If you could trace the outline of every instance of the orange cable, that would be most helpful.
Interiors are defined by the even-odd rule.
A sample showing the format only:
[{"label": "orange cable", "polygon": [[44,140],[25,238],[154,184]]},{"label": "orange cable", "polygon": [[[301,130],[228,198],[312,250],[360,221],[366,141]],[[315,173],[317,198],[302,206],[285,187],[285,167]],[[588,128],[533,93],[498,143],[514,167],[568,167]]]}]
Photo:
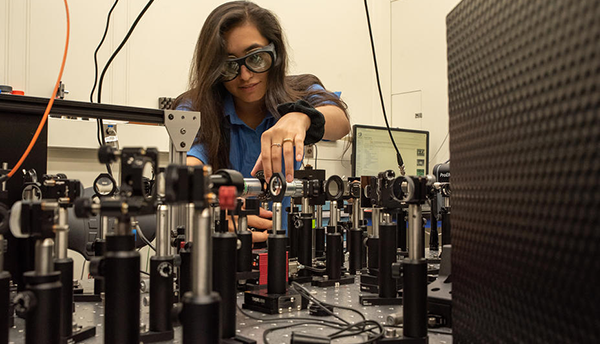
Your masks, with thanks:
[{"label": "orange cable", "polygon": [[45,112],[41,121],[29,145],[24,153],[18,162],[8,174],[8,178],[12,177],[20,167],[29,154],[36,142],[42,130],[46,123],[48,116],[53,105],[63,72],[66,60],[69,42],[70,32],[70,23],[69,10],[67,0],[64,0],[66,15],[67,30],[66,31],[66,39],[64,53],[58,77],[52,95],[46,108]]}]

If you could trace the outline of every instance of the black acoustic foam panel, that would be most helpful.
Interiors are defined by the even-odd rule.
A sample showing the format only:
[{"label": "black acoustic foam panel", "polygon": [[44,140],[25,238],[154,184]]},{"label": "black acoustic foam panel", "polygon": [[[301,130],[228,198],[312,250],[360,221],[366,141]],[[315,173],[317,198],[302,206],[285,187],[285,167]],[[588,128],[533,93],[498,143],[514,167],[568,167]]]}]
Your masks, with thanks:
[{"label": "black acoustic foam panel", "polygon": [[463,0],[447,17],[450,141],[452,172],[452,215],[453,330],[455,343],[600,343],[600,22],[600,2],[595,0]]}]

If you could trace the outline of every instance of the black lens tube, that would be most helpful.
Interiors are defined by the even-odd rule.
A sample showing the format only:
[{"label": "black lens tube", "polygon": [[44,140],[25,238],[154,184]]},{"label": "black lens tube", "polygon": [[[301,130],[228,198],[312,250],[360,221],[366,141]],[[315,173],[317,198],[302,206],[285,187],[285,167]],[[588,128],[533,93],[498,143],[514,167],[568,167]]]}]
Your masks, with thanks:
[{"label": "black lens tube", "polygon": [[267,290],[269,294],[286,294],[286,266],[287,262],[286,255],[286,247],[287,237],[282,234],[270,234],[268,238],[268,281]]},{"label": "black lens tube", "polygon": [[403,262],[403,274],[404,278],[403,287],[403,316],[404,322],[403,329],[405,337],[414,338],[421,338],[427,336],[427,264],[425,259],[414,260],[406,259]]},{"label": "black lens tube", "polygon": [[[324,252],[324,242],[325,238],[324,237],[325,232],[326,231],[322,230],[322,237],[319,237],[319,229],[322,228],[322,205],[315,205],[315,224],[313,232],[313,249],[312,258],[321,257]],[[317,248],[319,243],[321,244],[319,253]]]},{"label": "black lens tube", "polygon": [[60,311],[61,293],[60,272],[51,272],[41,275],[31,270],[23,275],[26,286],[26,291],[16,297],[24,302],[20,305],[26,309],[25,344],[52,344],[60,342]]},{"label": "black lens tube", "polygon": [[379,249],[379,253],[378,257],[379,261],[379,271],[378,275],[379,289],[379,296],[383,298],[394,298],[397,294],[396,280],[392,276],[392,264],[396,262],[396,226],[392,223],[386,223],[381,224],[380,228]]},{"label": "black lens tube", "polygon": [[237,251],[237,272],[248,272],[252,271],[252,232],[246,230],[244,231],[240,231],[237,236],[238,239],[241,243],[241,247]]},{"label": "black lens tube", "polygon": [[60,329],[61,337],[64,338],[71,336],[73,331],[73,260],[70,258],[54,259],[54,270],[60,272],[61,291],[60,324],[61,322]]},{"label": "black lens tube", "polygon": [[161,257],[157,256],[150,257],[150,287],[149,328],[151,332],[168,332],[173,330],[171,313],[173,302],[173,293],[174,259],[170,256]]},{"label": "black lens tube", "polygon": [[54,271],[52,255],[53,255],[54,243],[52,239],[42,239],[35,242],[35,271],[30,271],[23,274],[26,291],[17,296],[17,304],[26,310],[25,344],[51,344],[60,342],[60,319],[61,293],[60,272]]},{"label": "black lens tube", "polygon": [[323,257],[325,253],[325,228],[321,227],[317,227],[316,229],[315,227],[315,238],[316,236],[315,245],[315,256],[318,257]]},{"label": "black lens tube", "polygon": [[379,265],[379,253],[378,255],[379,247],[379,237],[375,237],[371,236],[367,239],[367,267],[370,269],[378,269]]},{"label": "black lens tube", "polygon": [[[326,255],[326,274],[330,280],[336,280],[340,279],[341,275],[341,269],[342,261],[341,263],[342,240],[341,234],[336,232],[331,233],[327,233],[327,237],[326,242],[327,246]],[[328,230],[330,229],[335,230],[328,226]]]},{"label": "black lens tube", "polygon": [[188,243],[186,248],[180,250],[179,254],[180,258],[179,275],[179,289],[180,295],[183,295],[192,289],[191,265],[192,253],[194,249],[193,243]]},{"label": "black lens tube", "polygon": [[[10,312],[9,314],[10,306],[10,282],[11,276],[9,272],[1,270],[4,267],[0,266],[0,340],[0,344],[8,344],[9,332]],[[0,234],[0,243],[3,240]],[[0,251],[0,255],[2,254]]]},{"label": "black lens tube", "polygon": [[420,204],[409,204],[408,213],[409,224],[408,225],[408,258],[403,261],[403,307],[404,329],[404,336],[411,338],[421,338],[427,336],[427,265],[421,249],[423,245],[421,232],[422,230],[422,213]]},{"label": "black lens tube", "polygon": [[363,241],[362,230],[359,228],[353,228],[349,230],[349,259],[349,270],[351,274],[356,274],[356,272],[362,269],[362,263]]},{"label": "black lens tube", "polygon": [[236,262],[237,240],[237,234],[230,232],[224,233],[214,233],[212,238],[213,242],[213,254],[212,258],[213,266],[213,290],[219,294],[221,298],[221,322],[220,320],[222,338],[231,338],[236,336]]},{"label": "black lens tube", "polygon": [[105,281],[105,343],[139,343],[140,331],[140,273],[140,255],[135,249],[135,240],[132,234],[126,235],[107,235],[104,275]]},{"label": "black lens tube", "polygon": [[[106,240],[101,238],[102,239],[97,239],[94,244],[94,257],[99,258],[103,257],[105,255],[106,251]],[[105,291],[105,282],[103,278],[96,278],[95,276],[94,281],[94,293],[95,295],[99,295]],[[108,221],[107,219],[106,217],[106,221]]]},{"label": "black lens tube", "polygon": [[407,249],[407,228],[406,211],[401,209],[397,215],[397,247],[406,253]]},{"label": "black lens tube", "polygon": [[[313,233],[312,224],[312,215],[307,213],[302,213],[299,219],[302,223],[302,226],[299,231],[298,239],[298,262],[305,266],[312,267],[312,237]],[[300,271],[300,276],[305,276],[310,275],[310,271],[305,269]]]}]

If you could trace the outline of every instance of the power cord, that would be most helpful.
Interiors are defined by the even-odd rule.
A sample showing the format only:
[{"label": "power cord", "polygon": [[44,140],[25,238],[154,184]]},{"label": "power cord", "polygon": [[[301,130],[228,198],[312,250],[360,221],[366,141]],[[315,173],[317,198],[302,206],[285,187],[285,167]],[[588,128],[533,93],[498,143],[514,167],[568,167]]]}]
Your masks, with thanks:
[{"label": "power cord", "polygon": [[130,37],[139,22],[148,9],[152,4],[155,0],[149,0],[145,6],[135,19],[131,27],[124,38],[115,51],[110,57],[103,69],[101,73],[98,85],[97,102],[101,104],[102,87],[105,75],[108,69],[115,58],[124,46]]},{"label": "power cord", "polygon": [[[109,28],[111,15],[119,1],[120,0],[115,0],[115,1],[109,11],[107,17],[105,29],[102,37],[94,53],[94,81],[92,89],[90,93],[90,102],[93,102],[93,95],[97,85],[98,77],[98,66],[97,55],[106,38]],[[97,127],[97,137],[98,143],[101,147],[105,141],[105,136],[103,130],[103,123],[101,119],[96,119]],[[109,175],[113,176],[111,165],[107,163],[106,168]]]},{"label": "power cord", "polygon": [[368,7],[367,0],[364,0],[364,2],[368,26],[374,64],[376,77],[381,104],[384,118],[387,129],[392,143],[396,151],[396,155],[398,167],[401,175],[405,176],[405,168],[403,160],[401,155],[398,149],[392,134],[388,121],[382,93],[380,80],[374,42],[370,20],[369,12]]},{"label": "power cord", "polygon": [[[143,16],[155,0],[149,0],[145,6],[135,19],[132,25],[126,35],[117,48],[110,57],[102,70],[98,84],[97,103],[101,103],[102,88],[105,75],[112,62],[124,46],[133,32],[135,28]],[[101,134],[101,146],[105,141],[105,137],[103,129],[103,119],[97,119],[98,130]],[[110,13],[116,4],[116,0],[112,7],[107,19],[107,30],[108,28],[108,22],[110,19]],[[108,173],[112,175],[112,172],[109,165],[107,165],[107,169]],[[93,96],[93,89],[92,94]]]},{"label": "power cord", "polygon": [[[97,85],[98,77],[98,68],[97,55],[106,38],[107,34],[109,28],[111,15],[117,4],[118,4],[119,0],[115,0],[115,1],[109,11],[107,17],[105,29],[102,37],[100,42],[95,50],[94,55],[94,83],[92,89],[90,93],[90,102],[93,102],[93,95],[95,91]],[[99,139],[99,144],[102,145],[102,143]]]},{"label": "power cord", "polygon": [[141,229],[141,228],[138,223],[134,228],[135,228],[137,233],[138,233],[141,240],[147,245],[155,252],[156,252],[156,249],[146,237],[142,230]]}]

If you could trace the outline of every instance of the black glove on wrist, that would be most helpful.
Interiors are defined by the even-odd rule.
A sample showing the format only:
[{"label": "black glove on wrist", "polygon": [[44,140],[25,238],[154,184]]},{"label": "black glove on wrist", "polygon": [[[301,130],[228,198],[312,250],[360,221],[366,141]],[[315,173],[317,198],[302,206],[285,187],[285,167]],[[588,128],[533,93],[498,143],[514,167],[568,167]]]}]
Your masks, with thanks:
[{"label": "black glove on wrist", "polygon": [[291,112],[300,112],[306,114],[310,118],[311,124],[309,128],[306,132],[306,135],[304,145],[310,145],[319,142],[323,138],[324,132],[325,119],[322,113],[317,110],[305,100],[299,100],[295,102],[285,103],[278,105],[277,109],[280,115],[283,116]]}]

